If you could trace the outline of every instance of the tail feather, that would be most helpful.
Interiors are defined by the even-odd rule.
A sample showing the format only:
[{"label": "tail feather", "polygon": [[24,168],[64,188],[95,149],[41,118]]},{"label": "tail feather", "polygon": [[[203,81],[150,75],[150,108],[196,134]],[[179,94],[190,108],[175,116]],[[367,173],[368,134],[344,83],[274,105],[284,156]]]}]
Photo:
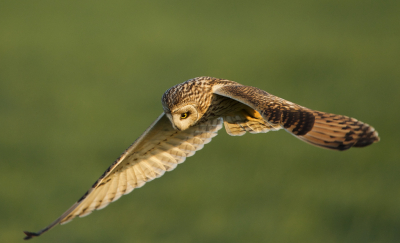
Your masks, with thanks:
[{"label": "tail feather", "polygon": [[297,136],[300,139],[313,145],[335,150],[346,150],[352,147],[363,147],[379,141],[380,139],[377,133],[373,127],[367,124],[350,117],[316,111],[312,111],[315,118],[314,123],[310,131],[303,135]]}]

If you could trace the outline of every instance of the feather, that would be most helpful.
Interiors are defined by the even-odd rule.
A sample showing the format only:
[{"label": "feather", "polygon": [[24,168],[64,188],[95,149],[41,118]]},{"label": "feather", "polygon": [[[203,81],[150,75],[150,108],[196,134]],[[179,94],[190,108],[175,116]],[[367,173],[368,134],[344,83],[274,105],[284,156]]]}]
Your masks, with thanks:
[{"label": "feather", "polygon": [[178,132],[173,128],[169,120],[163,113],[145,132],[145,133],[134,142],[117,161],[113,163],[80,200],[76,203],[50,225],[36,233],[26,232],[25,240],[42,234],[58,224],[64,224],[70,221],[77,216],[82,217],[87,216],[96,209],[101,209],[120,198],[121,196],[130,192],[134,189],[142,187],[145,183],[161,176],[167,171],[173,170],[178,164],[183,162],[187,157],[191,156],[198,150],[203,148],[204,144],[209,142],[217,133],[222,126],[222,119],[218,118],[190,128],[184,131]]}]

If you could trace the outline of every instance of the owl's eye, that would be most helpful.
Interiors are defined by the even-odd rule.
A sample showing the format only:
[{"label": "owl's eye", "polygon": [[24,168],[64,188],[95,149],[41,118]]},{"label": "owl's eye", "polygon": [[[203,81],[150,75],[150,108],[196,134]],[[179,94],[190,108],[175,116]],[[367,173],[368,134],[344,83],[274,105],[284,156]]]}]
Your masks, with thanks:
[{"label": "owl's eye", "polygon": [[189,113],[187,112],[183,113],[182,113],[180,118],[182,119],[186,119],[188,117]]}]

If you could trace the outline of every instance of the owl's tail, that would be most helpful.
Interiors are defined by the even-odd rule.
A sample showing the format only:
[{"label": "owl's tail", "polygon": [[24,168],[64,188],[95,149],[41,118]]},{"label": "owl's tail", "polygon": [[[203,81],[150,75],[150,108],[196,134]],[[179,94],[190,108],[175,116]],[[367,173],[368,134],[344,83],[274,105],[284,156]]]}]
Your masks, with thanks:
[{"label": "owl's tail", "polygon": [[313,145],[326,148],[340,151],[349,149],[351,147],[363,147],[379,141],[380,139],[377,133],[373,127],[367,124],[350,117],[317,111],[311,111],[314,117],[314,123],[311,129],[306,134],[300,135],[293,134],[298,138]]}]

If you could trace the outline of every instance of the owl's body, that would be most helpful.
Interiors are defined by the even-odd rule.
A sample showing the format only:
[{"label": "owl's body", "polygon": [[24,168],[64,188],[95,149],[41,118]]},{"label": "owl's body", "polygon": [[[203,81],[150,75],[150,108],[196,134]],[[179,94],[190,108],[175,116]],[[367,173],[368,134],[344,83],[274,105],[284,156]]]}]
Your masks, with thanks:
[{"label": "owl's body", "polygon": [[37,233],[25,232],[27,239],[40,235],[58,224],[67,223],[77,216],[83,217],[97,209],[101,209],[122,196],[173,169],[211,140],[224,125],[228,135],[239,136],[247,132],[254,133],[262,133],[284,129],[298,138],[313,145],[334,150],[345,150],[351,147],[363,147],[379,141],[378,133],[369,125],[350,117],[311,110],[273,95],[254,87],[242,85],[232,81],[207,77],[200,77],[179,84],[166,91],[162,98],[163,112],[156,120],[104,173],[93,185],[86,194],[79,199],[73,206],[47,227]]},{"label": "owl's body", "polygon": [[377,133],[372,127],[353,118],[311,110],[268,93],[255,87],[245,86],[235,82],[207,77],[202,77],[186,81],[171,88],[164,93],[162,100],[164,112],[170,119],[173,125],[180,129],[179,123],[187,121],[190,117],[183,119],[172,119],[171,113],[180,114],[185,111],[183,107],[192,106],[195,114],[197,118],[182,126],[185,128],[206,122],[221,117],[224,121],[225,127],[229,135],[243,135],[246,131],[253,133],[266,132],[283,128],[300,139],[317,146],[339,150],[345,150],[353,146],[360,147],[368,145],[379,140]]}]

